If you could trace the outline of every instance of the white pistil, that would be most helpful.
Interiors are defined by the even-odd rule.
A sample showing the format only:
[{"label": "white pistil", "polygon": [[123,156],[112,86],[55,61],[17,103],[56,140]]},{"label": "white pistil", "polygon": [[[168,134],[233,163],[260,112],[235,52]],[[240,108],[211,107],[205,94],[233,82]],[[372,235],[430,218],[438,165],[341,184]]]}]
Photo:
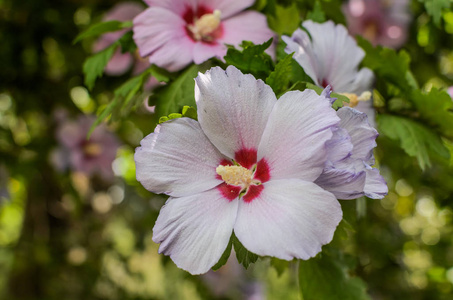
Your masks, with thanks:
[{"label": "white pistil", "polygon": [[371,92],[367,91],[366,91],[359,95],[352,93],[341,93],[341,95],[343,95],[349,98],[350,101],[348,106],[351,107],[355,107],[361,101],[368,101],[370,100],[372,95]]},{"label": "white pistil", "polygon": [[250,184],[254,183],[252,179],[253,174],[252,170],[250,170],[241,166],[227,166],[219,165],[216,169],[217,174],[219,174],[225,182],[230,185],[240,186],[244,189],[249,188]]},{"label": "white pistil", "polygon": [[211,35],[220,25],[221,18],[221,14],[220,10],[216,10],[211,14],[207,14],[203,15],[200,19],[195,20],[194,24],[188,25],[188,29],[193,33],[193,37],[197,40],[205,40],[209,41],[213,39]]}]

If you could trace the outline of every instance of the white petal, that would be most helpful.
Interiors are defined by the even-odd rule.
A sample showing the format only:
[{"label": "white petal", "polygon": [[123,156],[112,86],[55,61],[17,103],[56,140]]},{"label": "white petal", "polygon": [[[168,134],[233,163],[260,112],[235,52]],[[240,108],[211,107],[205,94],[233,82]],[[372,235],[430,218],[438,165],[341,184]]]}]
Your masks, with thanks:
[{"label": "white petal", "polygon": [[301,65],[307,75],[313,80],[314,84],[319,85],[323,82],[318,82],[318,78],[322,79],[322,75],[318,66],[319,64],[318,59],[313,50],[310,38],[306,32],[300,29],[297,29],[290,38],[286,36],[282,36],[282,40],[287,44],[285,51],[286,53],[290,54],[294,52],[293,58]]},{"label": "white petal", "polygon": [[327,157],[328,161],[332,162],[336,162],[344,159],[350,156],[353,148],[350,137],[346,129],[342,128],[337,128],[333,130],[333,135],[330,140],[326,142],[327,153]]},{"label": "white petal", "polygon": [[196,79],[195,90],[195,98],[197,103],[198,119],[205,133],[213,144],[224,154],[229,157],[234,158],[236,152],[245,149],[252,149],[256,151],[270,113],[277,99],[271,88],[262,81],[256,79],[250,74],[244,75],[236,67],[230,66],[225,71],[218,67],[213,68],[204,74],[200,73]]},{"label": "white petal", "polygon": [[195,275],[205,273],[213,266],[217,263],[226,248],[233,230],[234,223],[237,215],[238,204],[237,200],[230,201],[224,198],[219,190],[213,189],[202,193],[186,197],[178,198],[170,198],[162,208],[153,230],[153,241],[160,244],[159,252],[170,256],[177,266]]},{"label": "white petal", "polygon": [[254,2],[254,0],[198,0],[198,4],[206,7],[213,10],[217,9],[221,11],[221,15],[222,19],[227,18],[234,15],[251,6]]},{"label": "white petal", "polygon": [[176,197],[192,195],[212,188],[223,182],[215,177],[218,177],[215,170],[224,158],[210,142],[204,134],[198,122],[188,118],[181,118],[163,123],[157,126],[154,133],[150,134],[141,141],[141,146],[136,149],[135,156],[137,180],[146,188],[155,193],[164,193]]},{"label": "white petal", "polygon": [[383,177],[379,174],[379,170],[375,168],[371,168],[370,166],[367,166],[366,171],[366,181],[364,191],[366,196],[373,199],[380,199],[384,198],[384,196],[388,194],[388,188],[386,182]]},{"label": "white petal", "polygon": [[354,81],[352,83],[348,89],[350,93],[354,93],[358,95],[366,91],[370,91],[374,80],[374,74],[370,69],[366,68],[362,68],[357,74]]},{"label": "white petal", "polygon": [[273,256],[281,259],[288,260],[295,258],[307,259],[314,256],[321,251],[321,246],[329,243],[332,239],[335,229],[342,218],[341,206],[333,195],[313,183],[295,179],[287,180],[272,180],[263,184],[264,188],[259,196],[250,202],[240,201],[236,223],[234,227],[234,232],[242,244],[250,251],[262,256]]},{"label": "white petal", "polygon": [[321,173],[327,158],[325,144],[332,136],[332,130],[339,123],[339,119],[325,97],[317,95],[313,90],[305,90],[304,92],[296,91],[287,92],[278,100],[271,114],[258,149],[258,161],[264,158],[270,167],[270,179],[297,178],[313,182]]},{"label": "white petal", "polygon": [[372,163],[373,159],[373,148],[377,146],[375,140],[379,134],[368,122],[366,114],[349,107],[344,107],[336,111],[341,120],[340,127],[346,129],[351,138],[351,141],[353,145],[352,158],[359,159],[367,163]]}]

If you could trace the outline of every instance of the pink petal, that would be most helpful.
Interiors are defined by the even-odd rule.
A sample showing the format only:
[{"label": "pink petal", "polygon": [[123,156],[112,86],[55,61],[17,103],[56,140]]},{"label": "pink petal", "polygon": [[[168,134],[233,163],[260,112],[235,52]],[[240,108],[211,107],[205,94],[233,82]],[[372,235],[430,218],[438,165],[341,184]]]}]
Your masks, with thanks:
[{"label": "pink petal", "polygon": [[226,156],[233,158],[237,152],[247,149],[256,151],[272,108],[276,102],[276,98],[271,88],[262,81],[255,79],[251,74],[244,75],[236,67],[230,66],[225,71],[218,67],[213,68],[204,74],[200,73],[196,79],[195,90],[195,98],[197,103],[198,119],[203,130],[213,144]]},{"label": "pink petal", "polygon": [[217,178],[216,168],[224,158],[209,141],[204,134],[198,122],[188,118],[180,118],[160,124],[156,127],[155,132],[144,138],[141,142],[141,147],[137,148],[135,153],[135,157],[137,180],[141,182],[144,187],[155,193],[164,193],[176,197],[193,195],[208,190],[222,183],[222,180]]},{"label": "pink petal", "polygon": [[256,0],[197,0],[198,4],[211,9],[214,10],[216,9],[221,11],[221,15],[222,19],[224,19],[236,14],[251,6]]},{"label": "pink petal", "polygon": [[212,57],[218,57],[219,59],[223,59],[223,58],[226,54],[227,50],[226,46],[220,43],[212,43],[196,42],[193,49],[193,59],[196,64],[200,64]]},{"label": "pink petal", "polygon": [[149,61],[170,71],[177,71],[188,65],[193,59],[193,49],[194,43],[187,34],[185,28],[186,24],[182,17],[167,9],[159,7],[153,7],[146,10],[134,19],[134,39],[142,57],[149,56]]},{"label": "pink petal", "polygon": [[[269,29],[265,15],[254,11],[247,11],[227,19],[222,22],[223,30],[223,35],[218,41],[235,46],[239,46],[244,40],[253,42],[255,44],[261,44],[267,41],[272,37],[276,40],[276,35]],[[273,57],[275,57],[275,42],[265,51]]]},{"label": "pink petal", "polygon": [[217,189],[213,189],[202,193],[180,198],[170,198],[162,208],[153,230],[153,241],[160,244],[159,253],[163,253],[170,256],[177,266],[195,275],[205,273],[216,264],[225,250],[231,236],[238,209],[238,201],[227,201]]},{"label": "pink petal", "polygon": [[122,21],[122,22],[131,20],[140,13],[144,10],[144,6],[136,2],[122,2],[117,4],[114,7],[106,13],[103,19],[105,21],[115,20]]},{"label": "pink petal", "polygon": [[131,66],[133,62],[133,58],[131,54],[130,53],[126,53],[122,54],[120,49],[117,49],[117,50],[105,68],[105,72],[107,75],[114,76],[120,75],[125,73]]},{"label": "pink petal", "polygon": [[325,144],[332,136],[332,130],[339,123],[339,119],[325,97],[317,95],[313,90],[305,90],[304,92],[296,91],[287,92],[276,103],[269,117],[268,123],[262,137],[258,150],[258,161],[265,158],[270,166],[270,179],[276,179],[297,178],[313,182],[321,173],[327,158]]},{"label": "pink petal", "polygon": [[250,202],[240,201],[237,218],[234,227],[234,232],[242,244],[250,251],[262,256],[272,256],[289,261],[294,258],[307,259],[314,256],[321,251],[321,247],[332,240],[335,229],[342,218],[341,206],[332,194],[324,190],[313,183],[295,179],[286,179],[284,180],[272,180],[263,184],[264,188],[258,198]]},{"label": "pink petal", "polygon": [[196,8],[198,0],[143,0],[151,7],[160,7],[172,11],[177,14],[181,16],[183,15],[185,11],[189,8],[193,10]]},{"label": "pink petal", "polygon": [[355,199],[364,195],[364,189],[366,178],[366,174],[364,170],[357,171],[354,169],[344,169],[332,167],[333,168],[326,168],[320,176],[315,182],[318,185],[324,189],[334,194],[337,199]]}]

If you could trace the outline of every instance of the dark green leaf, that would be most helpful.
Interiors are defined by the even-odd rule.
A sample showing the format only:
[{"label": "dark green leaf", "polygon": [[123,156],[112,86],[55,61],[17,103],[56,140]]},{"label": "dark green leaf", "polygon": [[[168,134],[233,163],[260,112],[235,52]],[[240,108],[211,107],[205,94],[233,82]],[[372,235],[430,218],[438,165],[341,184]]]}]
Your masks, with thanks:
[{"label": "dark green leaf", "polygon": [[244,41],[241,46],[244,49],[241,51],[231,47],[228,49],[227,54],[224,58],[227,64],[235,66],[239,69],[244,73],[251,73],[259,78],[266,78],[272,70],[273,63],[271,58],[265,51],[272,43],[272,38],[263,44],[259,45],[254,45],[253,43]]},{"label": "dark green leaf", "polygon": [[171,113],[180,112],[185,105],[191,106],[195,106],[194,89],[195,83],[194,79],[197,75],[199,68],[197,65],[192,65],[177,78],[176,80],[162,88],[153,95],[150,100],[154,102],[156,106],[156,114],[159,116],[165,116]]},{"label": "dark green leaf", "polygon": [[322,23],[326,21],[326,17],[322,8],[321,2],[318,0],[316,0],[312,11],[308,12],[307,17],[307,19],[313,20],[315,22]]},{"label": "dark green leaf", "polygon": [[447,92],[433,88],[428,93],[424,93],[420,90],[416,90],[412,92],[410,100],[412,101],[420,115],[421,118],[436,129],[443,135],[453,139],[453,102],[450,96]]},{"label": "dark green leaf", "polygon": [[283,60],[279,61],[275,67],[274,71],[267,77],[266,82],[273,89],[274,93],[278,96],[287,89],[292,76],[292,58],[293,54],[286,56]]},{"label": "dark green leaf", "polygon": [[299,10],[296,4],[292,2],[292,5],[287,7],[282,6],[277,4],[275,8],[275,15],[268,15],[268,21],[269,27],[274,31],[280,35],[284,34],[291,35],[298,27],[301,21],[299,14]]},{"label": "dark green leaf", "polygon": [[93,25],[88,28],[88,29],[81,33],[74,39],[73,44],[74,44],[84,39],[101,35],[108,32],[118,31],[119,30],[131,27],[133,22],[108,21],[107,22],[99,23]]},{"label": "dark green leaf", "polygon": [[133,53],[136,51],[137,47],[133,38],[133,32],[131,31],[127,31],[119,40],[119,41],[121,48],[121,52],[123,53],[130,52],[128,53]]},{"label": "dark green leaf", "polygon": [[449,9],[451,5],[451,1],[449,0],[418,0],[423,3],[424,3],[427,13],[433,18],[433,22],[437,25],[436,26],[440,27],[440,23],[443,9]]},{"label": "dark green leaf", "polygon": [[182,115],[185,117],[191,118],[195,120],[197,120],[197,110],[193,107],[188,106],[184,106],[182,110]]},{"label": "dark green leaf", "polygon": [[250,252],[244,247],[233,233],[232,240],[233,238],[233,244],[236,255],[238,262],[244,266],[247,269],[251,263],[255,263],[258,260],[259,256],[251,252]]},{"label": "dark green leaf", "polygon": [[102,76],[105,67],[113,55],[115,51],[119,44],[117,42],[103,50],[91,56],[86,59],[83,65],[83,71],[85,75],[85,84],[90,91],[92,89],[97,78]]},{"label": "dark green leaf", "polygon": [[366,55],[362,63],[364,66],[369,68],[374,71],[378,78],[382,78],[396,86],[404,92],[408,92],[413,89],[417,88],[417,84],[409,69],[410,57],[406,51],[402,50],[398,53],[395,50],[387,48],[383,48],[380,46],[374,47],[365,39],[359,36],[357,37],[359,46],[365,50]]},{"label": "dark green leaf", "polygon": [[335,259],[324,253],[307,261],[300,261],[299,268],[299,281],[302,299],[307,300],[318,300],[322,299],[335,300],[364,300],[371,299],[366,292],[366,285],[359,277],[352,277],[348,274],[347,269],[338,259]]},{"label": "dark green leaf", "polygon": [[380,115],[378,119],[379,129],[380,133],[392,139],[399,141],[402,149],[409,155],[416,158],[421,169],[424,170],[427,166],[431,166],[431,162],[429,154],[430,152],[445,158],[449,158],[450,155],[448,150],[442,142],[439,136],[428,128],[412,120],[403,117],[388,115]]},{"label": "dark green leaf", "polygon": [[233,234],[230,238],[229,242],[226,249],[222,255],[220,259],[211,269],[215,271],[221,268],[222,266],[226,264],[230,256],[233,243]]}]

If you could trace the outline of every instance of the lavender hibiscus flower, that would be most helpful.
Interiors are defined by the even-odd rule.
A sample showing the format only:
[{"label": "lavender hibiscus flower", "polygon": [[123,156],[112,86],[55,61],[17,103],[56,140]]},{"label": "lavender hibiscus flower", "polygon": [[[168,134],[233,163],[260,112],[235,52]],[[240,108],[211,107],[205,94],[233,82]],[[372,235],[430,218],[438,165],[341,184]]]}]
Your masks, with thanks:
[{"label": "lavender hibiscus flower", "polygon": [[[321,247],[331,241],[335,229],[342,217],[341,207],[333,194],[315,183],[324,171],[327,161],[335,155],[327,145],[338,130],[341,119],[332,108],[328,96],[328,88],[320,97],[312,90],[287,92],[278,100],[270,87],[250,75],[245,75],[231,65],[226,71],[216,67],[196,78],[195,95],[198,111],[198,122],[188,118],[176,119],[160,124],[153,133],[144,138],[135,154],[137,178],[145,188],[155,193],[164,193],[170,196],[160,213],[153,231],[153,240],[160,244],[159,252],[170,256],[177,265],[193,274],[205,273],[218,261],[224,251],[233,232],[248,250],[262,256],[272,256],[287,260],[295,258],[308,259],[321,251]],[[357,140],[356,150],[360,152],[361,140]],[[348,151],[353,148],[350,141]]]}]

